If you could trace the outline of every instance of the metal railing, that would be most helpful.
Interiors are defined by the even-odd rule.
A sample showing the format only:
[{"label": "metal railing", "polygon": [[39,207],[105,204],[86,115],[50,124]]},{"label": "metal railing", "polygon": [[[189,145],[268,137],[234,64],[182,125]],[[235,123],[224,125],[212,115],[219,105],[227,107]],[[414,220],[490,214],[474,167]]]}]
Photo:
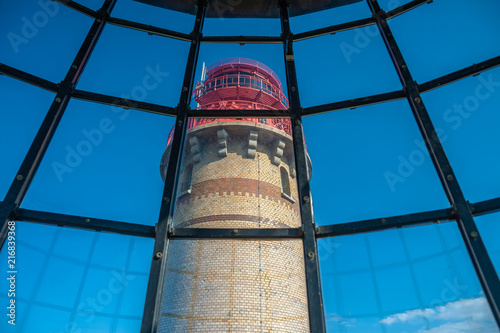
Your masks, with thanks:
[{"label": "metal railing", "polygon": [[261,78],[257,76],[241,74],[230,74],[208,79],[193,92],[194,98],[198,101],[199,98],[208,93],[215,90],[231,87],[251,88],[268,94],[279,100],[287,109],[289,105],[288,100],[279,87],[277,87],[266,79]]},{"label": "metal railing", "polygon": [[264,64],[252,59],[244,58],[227,58],[214,63],[207,67],[207,73],[208,73],[218,67],[222,67],[224,65],[230,64],[234,66],[235,65],[239,67],[239,65],[247,65],[255,67],[257,69],[261,69],[266,72],[274,78],[278,83],[281,90],[281,82],[279,78],[275,72],[270,68]]}]

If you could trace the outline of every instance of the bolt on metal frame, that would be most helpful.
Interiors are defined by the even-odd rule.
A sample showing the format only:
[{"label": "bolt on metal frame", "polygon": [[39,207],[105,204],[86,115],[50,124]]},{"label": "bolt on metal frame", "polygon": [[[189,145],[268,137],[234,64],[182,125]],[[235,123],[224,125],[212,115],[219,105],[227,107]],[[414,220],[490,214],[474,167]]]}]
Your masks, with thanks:
[{"label": "bolt on metal frame", "polygon": [[[110,13],[117,0],[105,0],[101,9],[94,11],[73,1],[57,0],[65,5],[95,20],[64,80],[59,85],[0,63],[0,73],[30,84],[56,93],[54,100],[4,199],[0,203],[0,244],[4,244],[7,233],[7,221],[13,220],[146,237],[155,238],[141,332],[153,332],[156,326],[155,312],[159,302],[163,268],[169,239],[196,238],[249,239],[303,239],[311,332],[326,332],[317,249],[317,239],[444,222],[457,224],[484,292],[498,325],[500,326],[500,282],[472,217],[500,211],[500,197],[471,204],[466,201],[441,144],[420,95],[422,93],[499,66],[500,56],[481,62],[419,85],[413,79],[388,25],[387,20],[433,0],[414,0],[387,13],[382,10],[376,0],[366,0],[374,16],[368,18],[293,35],[290,29],[287,0],[278,0],[282,32],[281,36],[241,36],[203,37],[202,32],[208,0],[198,0],[193,33],[187,34],[111,17]],[[252,117],[290,117],[292,121],[302,222],[302,227],[294,229],[206,229],[172,228],[173,201],[188,117],[248,117],[250,111],[234,110],[191,110],[189,104],[199,50],[201,43],[282,43],[290,104],[289,110],[252,110]],[[175,117],[176,123],[158,223],[153,227],[138,224],[24,209],[19,207],[24,198],[71,97],[79,99]],[[452,208],[317,227],[314,224],[301,117],[396,100],[404,99],[408,100],[437,172]],[[179,104],[176,108],[120,98],[74,89],[106,23],[112,24],[161,36],[191,42]],[[403,86],[402,90],[305,108],[301,108],[293,53],[293,42],[341,31],[362,27],[377,24]]]}]

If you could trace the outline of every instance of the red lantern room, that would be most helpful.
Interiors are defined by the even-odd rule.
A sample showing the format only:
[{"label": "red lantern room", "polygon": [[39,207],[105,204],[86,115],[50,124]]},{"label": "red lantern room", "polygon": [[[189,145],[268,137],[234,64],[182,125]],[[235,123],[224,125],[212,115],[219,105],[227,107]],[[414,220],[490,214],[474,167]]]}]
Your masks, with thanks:
[{"label": "red lantern room", "polygon": [[277,75],[267,66],[257,61],[244,58],[229,58],[217,62],[209,66],[206,70],[207,79],[196,87],[193,94],[201,109],[273,109],[282,110],[288,108],[288,101],[282,91],[282,85]]},{"label": "red lantern room", "polygon": [[[233,109],[252,110],[256,109],[277,110],[284,110],[288,108],[288,101],[282,90],[282,84],[276,73],[267,66],[255,60],[244,58],[228,58],[214,63],[206,68],[206,79],[195,87],[193,94],[194,98],[199,104],[198,109]],[[267,119],[261,118],[224,119],[218,118],[190,118],[188,124],[188,130],[199,125],[220,121],[240,121],[261,123],[283,131],[292,137],[291,123],[290,119],[274,118]],[[173,127],[168,138],[167,145],[169,145],[173,137]]]}]

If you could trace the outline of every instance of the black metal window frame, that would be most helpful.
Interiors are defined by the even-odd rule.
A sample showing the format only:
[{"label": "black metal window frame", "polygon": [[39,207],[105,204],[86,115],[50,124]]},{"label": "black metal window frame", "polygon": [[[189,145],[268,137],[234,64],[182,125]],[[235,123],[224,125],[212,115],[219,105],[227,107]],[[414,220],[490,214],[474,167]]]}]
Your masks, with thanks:
[{"label": "black metal window frame", "polygon": [[[55,97],[3,201],[0,201],[0,242],[3,246],[6,238],[8,222],[12,220],[153,238],[155,242],[145,302],[141,332],[153,332],[156,325],[155,314],[162,282],[162,264],[165,260],[168,240],[180,238],[257,239],[303,239],[304,248],[308,301],[311,332],[326,332],[318,258],[317,239],[438,223],[456,223],[496,322],[500,327],[500,282],[475,223],[474,217],[500,211],[500,197],[470,204],[463,194],[422,100],[420,94],[496,67],[500,65],[500,56],[470,66],[421,84],[414,81],[388,25],[387,20],[433,0],[414,0],[388,12],[383,11],[376,0],[367,0],[372,17],[292,35],[290,28],[287,0],[278,0],[282,32],[281,36],[202,36],[208,0],[198,0],[193,33],[188,34],[112,17],[111,12],[117,0],[105,0],[101,9],[95,11],[73,1],[56,0],[61,3],[94,19],[94,23],[90,29],[63,81],[57,84],[0,63],[0,73],[27,83],[56,93]],[[230,110],[191,110],[189,106],[200,43],[265,43],[282,44],[288,94],[290,103],[289,109],[280,111],[260,110],[252,111],[252,117],[291,118],[292,123],[302,227],[294,229],[240,229],[236,232],[226,229],[205,229],[173,228],[171,224],[184,137],[189,117],[248,117],[250,111]],[[20,206],[71,98],[175,117],[176,121],[170,156],[158,221],[155,227],[132,223],[24,209]],[[438,210],[316,227],[314,223],[302,124],[302,117],[407,98],[451,207]],[[175,108],[79,90],[75,87],[106,23],[191,43],[179,103]],[[377,26],[402,84],[401,90],[305,108],[300,103],[293,51],[293,42],[369,25]]]}]

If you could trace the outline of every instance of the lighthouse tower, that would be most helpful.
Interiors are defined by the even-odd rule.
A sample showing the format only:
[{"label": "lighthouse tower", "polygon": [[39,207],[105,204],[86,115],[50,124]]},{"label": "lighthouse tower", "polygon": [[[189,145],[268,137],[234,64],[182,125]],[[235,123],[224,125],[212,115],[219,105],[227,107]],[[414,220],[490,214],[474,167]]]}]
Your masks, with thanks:
[{"label": "lighthouse tower", "polygon": [[[309,332],[303,248],[301,239],[277,240],[174,239],[169,241],[157,328],[157,332]],[[301,226],[290,119],[239,118],[235,119],[198,118],[189,120],[177,190],[173,223],[173,227],[190,228],[230,228],[236,233],[238,228],[296,228]],[[232,57],[208,66],[205,80],[195,88],[194,95],[200,109],[255,109],[282,110],[288,108],[288,102],[282,91],[281,81],[270,68],[254,60]],[[164,179],[170,150],[171,134],[161,165],[161,172]]]}]

